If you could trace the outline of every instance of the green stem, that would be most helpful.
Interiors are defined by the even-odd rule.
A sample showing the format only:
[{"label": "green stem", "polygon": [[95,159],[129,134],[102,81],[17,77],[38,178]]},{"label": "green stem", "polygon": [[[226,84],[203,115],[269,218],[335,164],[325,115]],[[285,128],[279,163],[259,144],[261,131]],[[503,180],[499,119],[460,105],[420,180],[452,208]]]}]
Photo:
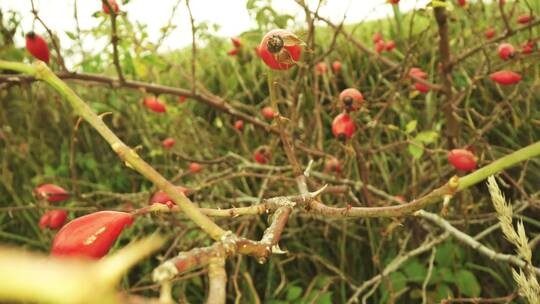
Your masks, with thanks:
[{"label": "green stem", "polygon": [[488,177],[516,164],[523,161],[540,155],[540,141],[525,147],[499,159],[488,165],[479,169],[472,173],[459,179],[458,191],[460,191],[478,183],[484,180]]},{"label": "green stem", "polygon": [[12,70],[28,74],[44,81],[52,87],[70,103],[76,113],[82,117],[103,137],[126,164],[156,184],[159,188],[167,193],[172,199],[184,212],[188,217],[206,232],[215,240],[220,240],[225,235],[226,231],[221,228],[205,215],[183,194],[176,191],[175,186],[166,179],[151,166],[142,159],[137,153],[122,142],[107,126],[97,114],[68,86],[53,73],[44,62],[38,61],[31,65],[0,60],[0,69],[5,69]]}]

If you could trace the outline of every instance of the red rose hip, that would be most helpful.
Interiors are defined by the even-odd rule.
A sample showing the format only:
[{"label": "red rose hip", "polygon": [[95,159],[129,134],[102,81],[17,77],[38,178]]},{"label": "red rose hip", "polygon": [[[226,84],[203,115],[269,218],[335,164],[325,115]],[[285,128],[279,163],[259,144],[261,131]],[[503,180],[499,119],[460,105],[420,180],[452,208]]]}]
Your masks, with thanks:
[{"label": "red rose hip", "polygon": [[39,227],[42,229],[48,228],[53,229],[58,229],[62,227],[65,222],[67,218],[68,213],[64,210],[51,210],[42,215],[39,222]]},{"label": "red rose hip", "polygon": [[348,113],[341,113],[335,117],[332,123],[332,131],[334,136],[340,140],[344,141],[351,138],[355,132],[356,126],[354,122]]},{"label": "red rose hip", "polygon": [[489,28],[485,33],[486,38],[488,39],[492,39],[495,35],[495,33],[496,33],[494,28]]},{"label": "red rose hip", "polygon": [[[176,205],[167,193],[161,190],[159,190],[153,194],[149,201],[150,205],[155,203],[164,204],[170,207],[174,205]],[[186,188],[181,186],[177,186],[175,187],[177,191],[183,193],[184,195],[188,195],[190,190]]]},{"label": "red rose hip", "polygon": [[166,111],[166,107],[164,104],[160,103],[158,99],[157,98],[153,96],[148,96],[150,97],[146,97],[143,101],[144,106],[151,111],[157,113],[165,113]]},{"label": "red rose hip", "polygon": [[[119,10],[119,7],[115,0],[108,0],[108,1],[110,5],[112,7],[115,14],[118,14]],[[107,1],[107,0],[102,0],[102,9],[105,14],[110,14],[110,12],[109,8],[106,4],[105,1]]]},{"label": "red rose hip", "polygon": [[464,171],[472,171],[476,169],[477,165],[476,158],[472,152],[468,150],[464,149],[454,149],[449,151],[447,156],[448,160],[456,169]]},{"label": "red rose hip", "polygon": [[521,81],[522,78],[520,74],[510,71],[506,70],[502,70],[502,71],[495,72],[490,75],[490,79],[502,85],[512,85],[517,83]]},{"label": "red rose hip", "polygon": [[336,61],[333,62],[332,65],[333,72],[336,74],[339,74],[341,72],[342,66],[341,62],[336,60]]},{"label": "red rose hip", "polygon": [[69,199],[70,195],[65,189],[57,185],[53,184],[44,184],[35,188],[33,192],[38,199],[45,200],[49,202],[60,202]]},{"label": "red rose hip", "polygon": [[515,49],[511,44],[507,43],[503,43],[499,45],[498,50],[499,57],[504,60],[507,60],[513,58],[515,54]]},{"label": "red rose hip", "polygon": [[253,157],[256,162],[260,164],[267,164],[270,160],[272,156],[270,149],[265,146],[259,148],[254,152]]},{"label": "red rose hip", "polygon": [[239,131],[241,131],[243,129],[244,125],[244,121],[242,120],[236,120],[234,124],[234,128]]},{"label": "red rose hip", "polygon": [[363,95],[357,89],[353,88],[347,88],[340,93],[339,98],[341,105],[348,111],[355,111],[357,110],[363,105],[364,101]]},{"label": "red rose hip", "polygon": [[302,41],[296,36],[290,32],[282,29],[276,29],[267,33],[263,38],[260,44],[257,48],[257,53],[263,60],[268,67],[275,70],[287,70],[294,66],[299,59],[302,51]]},{"label": "red rose hip", "polygon": [[188,167],[190,172],[193,174],[195,174],[201,172],[203,168],[199,163],[195,162],[191,162]]},{"label": "red rose hip", "polygon": [[172,138],[167,138],[163,140],[162,145],[164,148],[168,149],[172,148],[175,144],[175,140]]},{"label": "red rose hip", "polygon": [[49,49],[47,44],[43,37],[33,32],[28,32],[25,37],[26,48],[31,55],[36,58],[49,64],[50,54]]},{"label": "red rose hip", "polygon": [[272,120],[274,117],[274,110],[269,106],[265,107],[261,110],[261,112],[262,116],[266,119],[268,120]]},{"label": "red rose hip", "polygon": [[109,250],[125,227],[131,225],[134,219],[133,215],[128,213],[113,211],[100,211],[74,219],[66,224],[56,235],[53,241],[51,249],[51,254],[55,256],[83,257],[94,259],[98,259],[104,256]]}]

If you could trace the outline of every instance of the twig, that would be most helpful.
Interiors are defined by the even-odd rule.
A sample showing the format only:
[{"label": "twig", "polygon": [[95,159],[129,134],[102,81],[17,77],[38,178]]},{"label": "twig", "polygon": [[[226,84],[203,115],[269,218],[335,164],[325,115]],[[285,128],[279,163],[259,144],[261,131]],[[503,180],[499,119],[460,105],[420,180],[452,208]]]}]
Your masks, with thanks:
[{"label": "twig", "polygon": [[[312,12],[316,18],[324,22],[334,29],[340,32],[360,50],[366,53],[371,57],[375,58],[387,66],[393,69],[397,69],[400,65],[388,58],[381,55],[370,49],[356,39],[354,37],[352,34],[344,30],[343,28],[336,25],[326,18],[321,16],[317,12]],[[443,91],[441,86],[430,82],[420,77],[415,76],[411,74],[411,78],[435,91]],[[299,0],[295,0],[300,6],[309,11],[309,8],[303,2]]]},{"label": "twig", "polygon": [[119,38],[118,39],[116,20],[117,15],[115,10],[109,2],[109,0],[101,0],[107,6],[109,10],[109,14],[111,17],[111,41],[113,48],[113,62],[116,69],[119,80],[122,84],[125,81],[119,60],[118,44]]},{"label": "twig", "polygon": [[432,275],[434,266],[435,255],[436,251],[436,247],[433,247],[432,250],[429,261],[429,265],[427,274],[422,285],[422,304],[426,304],[428,299],[427,296],[427,285],[428,285]]},{"label": "twig", "polygon": [[410,251],[405,253],[398,256],[388,264],[381,273],[366,281],[360,286],[356,288],[354,293],[349,299],[346,303],[351,303],[356,302],[361,293],[372,285],[377,283],[384,277],[397,270],[404,263],[409,259],[413,257],[421,254],[430,250],[434,247],[448,238],[450,234],[446,231],[445,233],[430,241],[426,240],[423,244],[416,248]]},{"label": "twig", "polygon": [[[149,93],[160,94],[169,94],[179,96],[184,96],[199,101],[220,111],[252,124],[257,127],[265,131],[279,135],[278,128],[271,126],[249,114],[244,113],[236,109],[220,97],[212,94],[200,94],[202,93],[192,94],[190,90],[147,83],[142,82],[125,80],[121,84],[118,79],[97,74],[83,73],[72,73],[60,72],[55,75],[61,79],[73,79],[108,84],[114,87],[121,87],[139,90],[142,89]],[[0,82],[15,83],[37,81],[36,77],[23,75],[0,75]],[[307,146],[295,140],[295,147],[311,155],[322,157],[330,156],[327,153]]]},{"label": "twig", "polygon": [[450,50],[450,42],[448,30],[447,14],[445,6],[439,6],[434,9],[435,18],[437,22],[439,35],[439,51],[441,58],[442,67],[441,72],[444,93],[444,103],[442,106],[446,120],[446,125],[445,129],[448,139],[448,144],[450,149],[456,146],[455,140],[459,135],[459,123],[455,117],[454,108],[453,92],[451,59]]},{"label": "twig", "polygon": [[225,269],[225,258],[220,256],[216,256],[211,258],[208,268],[208,274],[210,286],[208,296],[207,303],[212,304],[224,304],[226,301],[226,287],[227,277]]},{"label": "twig", "polygon": [[[471,237],[467,234],[457,229],[441,217],[435,214],[421,210],[417,212],[417,215],[432,222],[451,234],[457,239],[473,249],[477,251],[481,254],[493,260],[508,263],[521,268],[524,268],[528,265],[525,261],[514,255],[507,254],[503,254],[495,251],[485,246]],[[540,268],[532,268],[537,275],[540,275]]]},{"label": "twig", "polygon": [[186,0],[186,6],[189,14],[191,26],[192,34],[192,48],[191,69],[191,75],[192,87],[191,91],[192,95],[196,95],[196,50],[197,52],[196,45],[196,29],[195,25],[194,20],[190,6],[190,1]]}]

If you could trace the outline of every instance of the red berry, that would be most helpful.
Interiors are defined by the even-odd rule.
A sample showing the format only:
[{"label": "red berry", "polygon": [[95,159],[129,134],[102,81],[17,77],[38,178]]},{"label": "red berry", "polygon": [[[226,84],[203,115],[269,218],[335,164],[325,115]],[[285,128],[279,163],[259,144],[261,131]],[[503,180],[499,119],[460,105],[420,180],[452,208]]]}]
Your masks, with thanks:
[{"label": "red berry", "polygon": [[324,170],[326,172],[333,172],[340,173],[342,170],[341,164],[337,158],[333,157],[330,157],[326,159],[326,162]]},{"label": "red berry", "polygon": [[68,214],[65,210],[53,210],[46,212],[40,219],[39,223],[39,227],[42,229],[48,228],[53,229],[58,229],[62,227],[66,219]]},{"label": "red berry", "polygon": [[201,172],[203,168],[200,164],[195,162],[191,162],[189,165],[189,171],[193,174],[195,174]]},{"label": "red berry", "polygon": [[382,34],[380,32],[376,32],[373,36],[373,38],[372,39],[375,44],[378,43],[378,42],[383,40]]},{"label": "red berry", "polygon": [[381,40],[376,43],[376,48],[375,48],[377,53],[381,53],[382,52],[386,49],[386,45],[384,41],[382,40]]},{"label": "red berry", "polygon": [[185,102],[187,97],[185,96],[179,96],[178,100],[178,104],[179,102],[180,104]]},{"label": "red berry", "polygon": [[354,88],[349,88],[344,90],[340,93],[339,98],[341,105],[344,106],[347,111],[355,111],[357,110],[363,105],[364,101],[363,95],[356,89]]},{"label": "red berry", "polygon": [[[108,0],[109,3],[113,9],[115,14],[118,14],[119,10],[119,7],[115,0]],[[106,14],[110,14],[109,8],[108,7],[105,2],[106,0],[102,0],[102,8],[104,13]]]},{"label": "red berry", "polygon": [[388,0],[389,3],[394,4],[398,4],[400,0]]},{"label": "red berry", "polygon": [[168,149],[172,148],[175,144],[175,140],[172,138],[167,138],[162,141],[162,146],[167,149]]},{"label": "red berry", "polygon": [[510,71],[506,70],[502,70],[491,74],[490,79],[502,85],[511,85],[520,82],[522,78],[520,74]]},{"label": "red berry", "polygon": [[532,16],[528,15],[521,15],[517,17],[517,22],[521,24],[526,24],[530,22],[532,20]]},{"label": "red berry", "polygon": [[49,64],[50,55],[48,46],[46,42],[43,37],[33,32],[28,32],[25,37],[26,44],[26,48],[31,55],[36,58]]},{"label": "red berry", "polygon": [[56,235],[53,241],[51,249],[51,254],[57,256],[83,257],[97,259],[103,257],[109,250],[125,227],[131,225],[134,220],[134,216],[128,213],[113,211],[100,211],[77,218],[66,224]]},{"label": "red berry", "polygon": [[503,43],[499,45],[498,49],[499,57],[504,60],[507,60],[512,58],[515,54],[515,50],[513,46],[511,44],[507,43]]},{"label": "red berry", "polygon": [[261,110],[261,112],[262,116],[266,119],[268,120],[272,120],[274,117],[274,110],[269,106],[265,107]]},{"label": "red berry", "polygon": [[143,103],[150,111],[158,113],[165,113],[166,111],[166,107],[164,104],[160,103],[158,99],[157,98],[153,96],[149,96],[144,99]]},{"label": "red berry", "polygon": [[328,65],[324,62],[320,62],[315,65],[316,72],[319,74],[325,74],[328,70]]},{"label": "red berry", "polygon": [[390,51],[393,50],[396,46],[396,45],[395,41],[391,40],[387,42],[386,41],[385,49],[386,51]]},{"label": "red berry", "polygon": [[526,42],[521,45],[523,55],[524,54],[530,54],[534,51],[536,44],[534,41],[529,41],[527,42]]},{"label": "red berry", "polygon": [[238,54],[239,53],[239,49],[238,48],[234,48],[234,49],[228,51],[227,54],[230,56],[234,56]]},{"label": "red berry", "polygon": [[335,117],[332,123],[332,131],[334,136],[340,140],[344,140],[352,138],[356,128],[356,126],[354,122],[348,113],[341,113]]},{"label": "red berry", "polygon": [[232,43],[235,48],[239,48],[241,46],[241,42],[239,38],[233,37],[232,36],[231,41]]},{"label": "red berry", "polygon": [[[177,204],[175,204],[167,193],[161,190],[159,190],[153,194],[149,201],[149,205],[156,203],[164,204],[170,207]],[[186,188],[181,186],[177,186],[175,187],[177,191],[183,193],[184,195],[188,195],[190,190]]]},{"label": "red berry", "polygon": [[410,69],[408,74],[410,78],[411,77],[416,77],[420,78],[425,79],[428,77],[428,74],[421,69],[416,67],[414,67]]},{"label": "red berry", "polygon": [[456,169],[464,171],[472,171],[476,169],[477,165],[476,158],[472,152],[468,150],[464,149],[454,149],[449,151],[447,156],[448,160]]},{"label": "red berry", "polygon": [[244,125],[244,124],[243,120],[237,120],[236,122],[235,120],[234,127],[234,128],[238,130],[239,131],[241,131],[243,129]]},{"label": "red berry", "polygon": [[253,156],[255,161],[260,164],[267,164],[270,160],[272,156],[271,152],[268,148],[263,146],[263,147],[258,148],[254,153]]},{"label": "red berry", "polygon": [[290,32],[282,29],[277,29],[269,32],[265,35],[257,49],[257,53],[263,60],[268,67],[275,70],[287,70],[294,66],[296,61],[298,61],[300,57],[302,49],[302,43],[300,39]]},{"label": "red berry", "polygon": [[458,0],[458,4],[463,7],[467,4],[467,1],[465,0]]},{"label": "red berry", "polygon": [[494,28],[490,28],[486,31],[485,35],[487,39],[491,39],[495,36],[496,32]]},{"label": "red berry", "polygon": [[336,60],[336,61],[333,62],[332,65],[333,72],[336,74],[339,74],[342,68],[342,66],[341,62]]},{"label": "red berry", "polygon": [[419,82],[416,82],[415,85],[415,89],[420,92],[422,93],[426,93],[430,91],[429,87]]},{"label": "red berry", "polygon": [[70,195],[65,189],[61,187],[54,184],[44,184],[35,188],[33,192],[38,199],[45,200],[49,202],[60,202],[69,199]]}]

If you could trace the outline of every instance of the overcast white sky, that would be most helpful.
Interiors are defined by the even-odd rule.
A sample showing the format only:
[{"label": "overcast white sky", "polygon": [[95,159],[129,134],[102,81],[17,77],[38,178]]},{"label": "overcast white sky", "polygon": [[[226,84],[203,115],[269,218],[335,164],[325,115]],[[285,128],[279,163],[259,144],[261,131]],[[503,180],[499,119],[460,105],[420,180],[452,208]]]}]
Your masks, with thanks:
[{"label": "overcast white sky", "polygon": [[[50,28],[60,34],[62,47],[69,47],[71,42],[63,32],[74,30],[75,21],[73,17],[74,2],[77,1],[78,12],[81,29],[89,29],[97,25],[101,19],[92,17],[93,13],[101,9],[101,0],[34,0],[40,16]],[[226,37],[235,36],[255,26],[246,9],[246,0],[191,0],[191,6],[196,22],[206,21],[220,25],[219,35]],[[349,22],[380,18],[391,15],[393,10],[386,0],[329,0],[321,10],[321,14],[339,22],[345,13]],[[121,10],[127,12],[130,21],[137,21],[147,25],[150,37],[159,37],[159,29],[165,25],[177,0],[132,0],[126,5],[121,5]],[[183,0],[173,21],[177,28],[164,43],[162,50],[175,49],[191,43],[190,23]],[[22,24],[24,32],[31,30],[33,18],[30,12],[31,8],[30,0],[0,0],[0,8],[4,11],[11,9],[21,12],[24,17]],[[273,6],[280,11],[289,13],[303,19],[303,13],[294,0],[273,0]],[[425,6],[428,0],[401,0],[400,6],[402,10],[409,10],[416,5],[418,7]],[[21,36],[15,42],[22,47],[24,42]],[[36,24],[36,33],[44,32],[40,26]],[[318,1],[316,0],[306,0],[313,7]],[[121,0],[116,1],[121,4]]]}]

